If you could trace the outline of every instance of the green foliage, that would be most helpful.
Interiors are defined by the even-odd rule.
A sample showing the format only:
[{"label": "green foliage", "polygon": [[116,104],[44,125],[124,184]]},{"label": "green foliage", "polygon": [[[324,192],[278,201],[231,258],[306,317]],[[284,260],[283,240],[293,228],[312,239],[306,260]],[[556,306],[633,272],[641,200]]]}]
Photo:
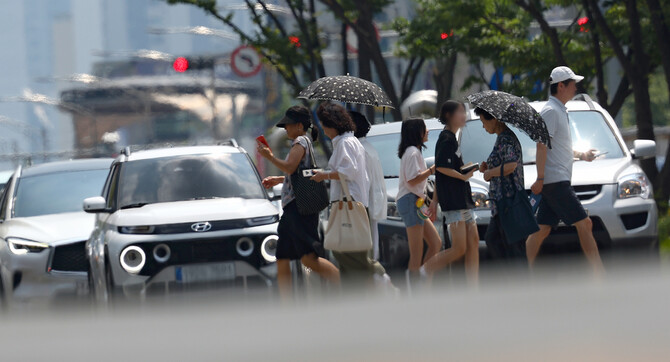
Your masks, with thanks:
[{"label": "green foliage", "polygon": [[[558,63],[547,35],[539,31],[531,15],[511,0],[418,0],[417,5],[417,15],[413,20],[397,19],[392,26],[400,33],[400,45],[397,52],[402,56],[419,55],[434,59],[453,52],[465,54],[472,65],[490,64],[496,69],[503,68],[505,73],[513,76],[504,82],[501,89],[517,94],[523,95],[532,99],[545,97],[544,87],[549,73]],[[579,32],[579,26],[573,24],[566,29],[558,31],[558,35],[566,60],[573,69],[587,77],[587,82],[595,76],[594,63],[591,41],[588,33]],[[489,80],[482,75],[476,75],[467,80],[463,88],[478,84],[487,84]],[[569,5],[575,1],[547,1],[554,5]],[[441,33],[451,34],[452,30],[454,35],[443,39]],[[605,51],[604,56],[611,56],[610,51]]]},{"label": "green foliage", "polygon": [[[668,106],[668,98],[669,100],[668,88],[662,70],[659,69],[649,77],[649,90],[651,101],[653,124],[659,126],[663,126],[670,125],[670,109]],[[622,117],[622,125],[625,127],[633,127],[636,123],[635,103],[633,97],[629,97],[624,104],[621,111]]]}]

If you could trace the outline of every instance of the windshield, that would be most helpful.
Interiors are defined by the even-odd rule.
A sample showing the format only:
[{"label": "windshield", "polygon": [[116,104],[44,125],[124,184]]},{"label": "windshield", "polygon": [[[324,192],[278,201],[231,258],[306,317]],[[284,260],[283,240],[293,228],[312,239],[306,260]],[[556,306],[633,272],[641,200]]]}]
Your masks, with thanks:
[{"label": "windshield", "polygon": [[[374,136],[370,136],[366,138],[373,146],[377,150],[381,162],[385,177],[399,177],[400,160],[397,155],[397,153],[400,141],[400,134],[398,133]],[[427,148],[422,151],[425,158],[434,157],[435,153],[435,146],[441,130],[430,130],[428,140],[426,143]]]},{"label": "windshield", "polygon": [[13,217],[29,217],[62,213],[82,211],[82,204],[84,199],[93,196],[99,196],[108,174],[108,169],[76,171],[55,173],[24,177],[18,180],[14,203]]},{"label": "windshield", "polygon": [[237,154],[215,154],[178,156],[134,161],[123,164],[120,176],[118,205],[122,208],[132,205],[140,206],[145,204],[215,198],[228,198],[237,197],[249,199],[255,199],[266,198],[257,176],[245,153]]},{"label": "windshield", "polygon": [[[595,149],[597,154],[603,154],[595,160],[621,158],[625,155],[617,139],[600,112],[592,111],[576,111],[569,113],[570,124],[573,144],[573,148],[578,151],[586,151],[590,149]],[[497,136],[489,134],[483,129],[481,121],[472,119],[462,130],[461,135],[461,149],[464,162],[481,162],[486,160],[492,150]],[[523,132],[511,127],[520,141],[523,151],[523,159],[525,164],[534,163],[536,158],[536,144]]]}]

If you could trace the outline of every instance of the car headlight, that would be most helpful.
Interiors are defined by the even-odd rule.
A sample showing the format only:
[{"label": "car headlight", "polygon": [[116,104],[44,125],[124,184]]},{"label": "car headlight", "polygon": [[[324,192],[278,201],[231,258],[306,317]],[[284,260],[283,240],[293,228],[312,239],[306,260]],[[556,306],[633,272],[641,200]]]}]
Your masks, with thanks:
[{"label": "car headlight", "polygon": [[617,195],[619,199],[624,199],[632,197],[640,197],[647,200],[652,194],[652,186],[644,173],[634,173],[621,177],[618,181],[618,190]]},{"label": "car headlight", "polygon": [[12,237],[8,237],[6,240],[8,244],[10,250],[13,254],[17,255],[21,255],[26,254],[30,252],[37,253],[41,252],[49,247],[49,245],[44,243],[18,238]]},{"label": "car headlight", "polygon": [[472,188],[472,197],[475,204],[475,209],[490,209],[491,205],[490,204],[491,201],[489,200],[488,191],[484,189],[474,187],[476,188]]},{"label": "car headlight", "polygon": [[392,201],[387,203],[387,218],[392,219],[400,219],[401,217],[398,211],[396,202]]}]

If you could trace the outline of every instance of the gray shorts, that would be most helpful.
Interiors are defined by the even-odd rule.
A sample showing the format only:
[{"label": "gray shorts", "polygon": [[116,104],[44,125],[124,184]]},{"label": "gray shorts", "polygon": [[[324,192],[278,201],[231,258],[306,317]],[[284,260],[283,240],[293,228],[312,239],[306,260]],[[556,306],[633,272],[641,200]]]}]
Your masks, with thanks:
[{"label": "gray shorts", "polygon": [[464,209],[462,210],[452,210],[444,212],[443,213],[446,219],[445,222],[448,224],[450,224],[458,222],[463,221],[467,224],[475,223],[476,219],[475,215],[472,209]]}]

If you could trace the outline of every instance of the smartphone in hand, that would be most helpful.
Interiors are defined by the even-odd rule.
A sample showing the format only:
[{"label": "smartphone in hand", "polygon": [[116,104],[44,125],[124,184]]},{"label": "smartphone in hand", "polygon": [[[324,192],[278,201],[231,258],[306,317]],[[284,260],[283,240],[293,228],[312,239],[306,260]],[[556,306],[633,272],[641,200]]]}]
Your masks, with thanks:
[{"label": "smartphone in hand", "polygon": [[308,178],[309,178],[313,177],[316,173],[323,172],[323,169],[306,169],[302,171],[303,175],[303,177]]},{"label": "smartphone in hand", "polygon": [[267,141],[264,136],[265,135],[261,135],[257,137],[256,140],[264,145],[269,148],[271,148],[270,147]]}]

